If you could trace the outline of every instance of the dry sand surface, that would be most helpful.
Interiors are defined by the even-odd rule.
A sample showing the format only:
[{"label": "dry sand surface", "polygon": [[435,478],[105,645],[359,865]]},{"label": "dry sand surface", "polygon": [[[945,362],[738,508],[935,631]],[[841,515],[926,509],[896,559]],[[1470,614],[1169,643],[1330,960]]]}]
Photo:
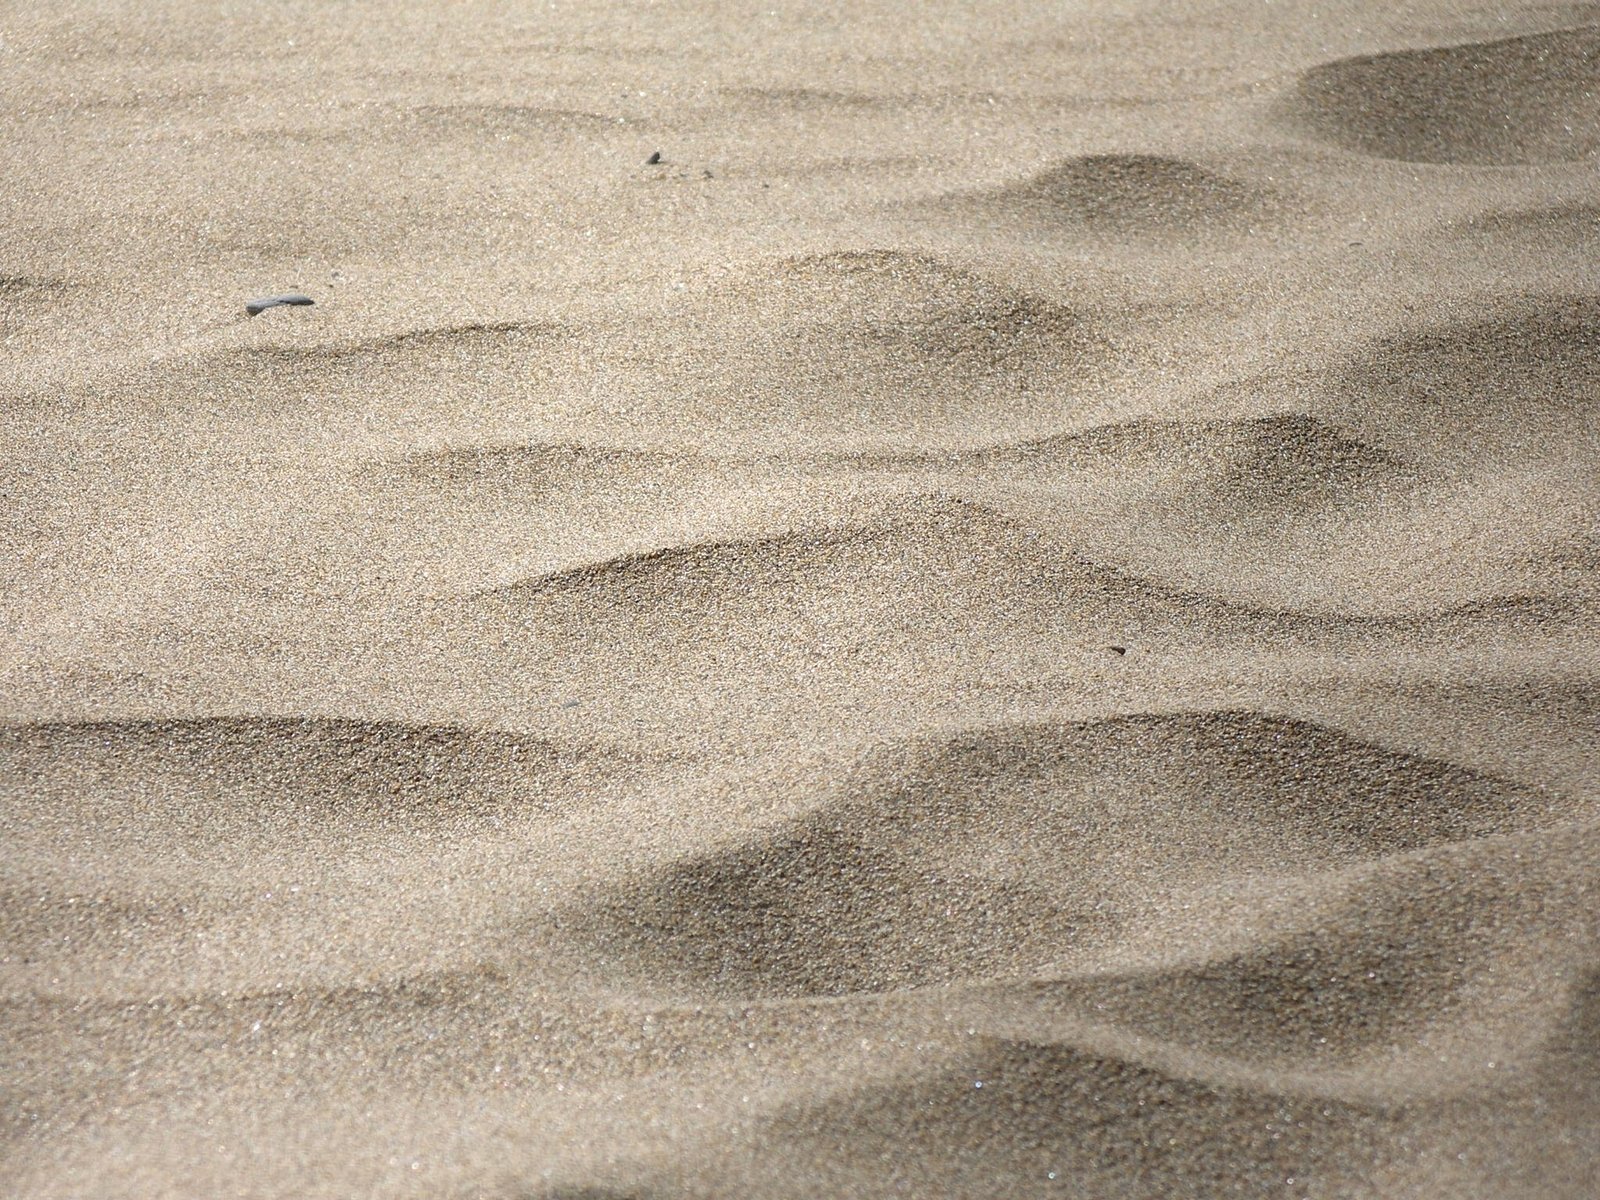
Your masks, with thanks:
[{"label": "dry sand surface", "polygon": [[[0,1196],[548,1200],[877,1197],[1593,1198],[1600,1178],[1600,6],[1550,3],[921,3],[156,3],[6,4],[0,30]],[[316,302],[246,315],[247,300],[294,290]]]}]

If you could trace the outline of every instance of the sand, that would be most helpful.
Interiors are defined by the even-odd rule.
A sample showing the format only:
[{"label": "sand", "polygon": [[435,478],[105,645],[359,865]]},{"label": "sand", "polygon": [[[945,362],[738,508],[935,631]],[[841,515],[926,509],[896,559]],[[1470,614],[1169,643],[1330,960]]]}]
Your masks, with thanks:
[{"label": "sand", "polygon": [[[0,1043],[0,1193],[8,1197],[646,1200],[894,1196],[1572,1198],[1600,1195],[1600,13],[1586,4],[904,4],[93,4],[13,5],[0,28]],[[246,314],[247,302],[293,292],[316,302]]]}]

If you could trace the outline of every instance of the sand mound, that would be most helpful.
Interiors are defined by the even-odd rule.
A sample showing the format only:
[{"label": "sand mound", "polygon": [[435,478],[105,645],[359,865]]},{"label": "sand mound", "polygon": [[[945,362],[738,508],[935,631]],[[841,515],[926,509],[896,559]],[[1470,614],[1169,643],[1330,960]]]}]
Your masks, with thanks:
[{"label": "sand mound", "polygon": [[951,620],[967,620],[984,608],[1010,612],[1014,617],[1058,615],[1068,619],[1137,611],[1220,619],[1243,615],[1199,597],[1175,593],[1087,560],[1028,525],[984,505],[945,494],[913,495],[881,506],[854,521],[630,555],[514,583],[446,603],[448,612],[504,616],[544,607],[553,615],[566,612],[591,622],[599,612],[650,614],[663,597],[673,597],[673,624],[718,613],[730,618],[742,612],[834,614],[861,623],[884,619],[903,626],[911,615],[937,622],[929,606]]},{"label": "sand mound", "polygon": [[[1536,1060],[1585,1002],[1582,981],[1596,948],[1583,926],[1588,897],[1580,863],[1594,840],[1594,829],[1579,826],[1541,834],[1430,848],[1324,884],[1288,927],[1261,943],[1205,961],[1036,985],[1031,999],[1044,1011],[1077,1013],[1172,1047],[1185,1047],[1252,1067],[1297,1072],[1305,1085],[1324,1072],[1321,1086],[1359,1091],[1372,1085],[1358,1070],[1366,1061],[1385,1060],[1396,1071],[1408,1059],[1408,1087],[1454,1092],[1470,1084],[1470,1070],[1451,1069],[1445,1048],[1478,1047],[1488,1058]],[[1539,1004],[1528,1004],[1522,989],[1533,971],[1547,982]]]},{"label": "sand mound", "polygon": [[683,547],[669,547],[588,564],[479,593],[474,601],[513,604],[536,602],[543,597],[577,593],[584,604],[629,603],[645,604],[655,597],[669,593],[686,600],[695,595],[709,600],[736,586],[740,593],[758,596],[763,590],[799,581],[807,575],[827,572],[837,559],[849,557],[852,548],[875,541],[872,530],[824,530],[813,533],[784,533],[745,539],[733,539]]},{"label": "sand mound", "polygon": [[619,904],[601,903],[596,933],[605,956],[637,956],[650,974],[740,994],[825,994],[884,990],[1040,970],[1102,942],[1158,891],[1258,872],[1312,871],[1480,836],[1549,816],[1552,803],[1503,780],[1378,748],[1315,725],[1241,712],[1118,719],[1089,725],[1005,727],[899,748],[867,766],[839,797],[785,829],[677,867]]},{"label": "sand mound", "polygon": [[[1342,606],[1328,603],[1332,595],[1350,596],[1347,588],[1313,583],[1295,591],[1275,564],[1302,561],[1302,580],[1337,547],[1365,552],[1361,533],[1412,509],[1429,475],[1410,461],[1305,413],[1207,420],[1138,420],[960,454],[946,470],[950,485],[1055,528],[1088,558],[1181,591],[1281,615],[1285,631],[1298,623],[1295,611],[1338,614]],[[1342,612],[1364,611],[1360,603]]]},{"label": "sand mound", "polygon": [[289,324],[267,327],[264,317],[230,333],[222,342],[143,370],[126,389],[140,398],[158,398],[185,408],[201,401],[234,409],[243,406],[270,407],[272,398],[292,397],[298,409],[315,411],[322,404],[361,409],[398,407],[404,413],[493,396],[529,396],[548,378],[550,359],[567,345],[573,331],[547,322],[488,323],[403,330],[377,337],[336,338],[316,327],[305,329]]},{"label": "sand mound", "polygon": [[1240,516],[1253,507],[1278,504],[1314,505],[1320,500],[1334,500],[1374,486],[1392,486],[1410,475],[1407,466],[1390,453],[1344,435],[1327,424],[1303,413],[1212,421],[1140,420],[974,451],[957,456],[955,461],[1002,477],[1023,468],[1029,475],[1077,471],[1158,477],[1186,490],[1189,504],[1209,495],[1211,504]]},{"label": "sand mound", "polygon": [[[996,587],[1024,582],[1037,572],[1020,558],[1030,534],[994,508],[1011,505],[1060,547],[1089,535],[1095,550],[1079,549],[1078,560],[1098,559],[1109,532],[1120,529],[1187,540],[1228,531],[1236,540],[1275,536],[1285,526],[1324,523],[1362,503],[1399,502],[1419,474],[1407,464],[1302,413],[1235,420],[1126,422],[1042,438],[959,450],[712,454],[555,443],[455,448],[374,464],[363,473],[376,487],[362,505],[387,528],[437,527],[435,546],[464,542],[470,528],[486,565],[523,557],[532,566],[539,561],[538,546],[558,538],[575,551],[583,542],[595,547],[587,563],[579,552],[524,580],[524,595],[585,579],[596,582],[608,558],[632,576],[652,570],[662,591],[670,569],[706,582],[718,562],[726,574],[776,582],[777,574],[761,565],[799,554],[802,540],[831,545],[855,538],[858,556],[916,560],[915,547],[869,549],[867,531],[914,542],[917,522],[941,526],[940,538],[966,537],[977,559],[993,558]],[[853,489],[861,498],[823,515],[808,501],[823,484]],[[724,505],[720,523],[697,516],[706,496],[738,490],[742,514]],[[944,519],[932,516],[942,493],[954,505]],[[885,493],[907,497],[883,507],[872,498]],[[974,514],[986,507],[995,528],[986,530]],[[973,518],[958,536],[961,511]]]},{"label": "sand mound", "polygon": [[767,484],[826,471],[864,480],[884,476],[916,482],[942,480],[956,487],[965,479],[1047,481],[1072,475],[1158,478],[1221,495],[1218,503],[1315,502],[1314,492],[1330,498],[1411,478],[1408,466],[1393,455],[1349,437],[1305,413],[1213,421],[1138,420],[1020,441],[941,451],[854,451],[716,455],[569,443],[464,447],[415,453],[396,463],[375,464],[368,473],[375,478],[399,477],[437,490],[442,504],[470,492],[515,494],[533,500],[560,490],[604,486],[616,491],[645,482],[660,488],[667,478],[713,480],[722,477]]},{"label": "sand mound", "polygon": [[782,414],[785,422],[868,417],[875,425],[902,425],[911,406],[1004,415],[1030,393],[1073,388],[1091,380],[1108,355],[1093,320],[1081,313],[921,252],[864,249],[794,257],[733,270],[684,296],[668,310],[659,349],[651,349],[674,395],[688,387],[715,421]]},{"label": "sand mound", "polygon": [[1576,161],[1600,151],[1600,27],[1588,26],[1556,32],[1462,45],[1392,52],[1340,60],[1308,70],[1279,108],[1280,121],[1309,135],[1364,154],[1421,163],[1507,165]]},{"label": "sand mound", "polygon": [[1371,342],[1328,373],[1329,406],[1363,439],[1397,449],[1420,464],[1528,465],[1547,458],[1591,461],[1600,437],[1600,300],[1590,296],[1485,300],[1478,309]]},{"label": "sand mound", "polygon": [[836,252],[796,257],[731,272],[698,298],[711,307],[737,310],[739,322],[754,331],[774,329],[788,341],[826,335],[842,336],[853,349],[880,346],[905,354],[963,351],[982,367],[998,367],[1010,355],[1043,352],[1062,340],[1083,336],[1085,319],[1064,307],[988,279],[977,273],[944,262],[931,254],[886,249]]},{"label": "sand mound", "polygon": [[[948,1054],[940,1070],[919,1069],[899,1083],[866,1087],[833,1103],[783,1117],[768,1135],[775,1150],[800,1139],[806,1156],[844,1177],[887,1159],[912,1140],[929,1151],[896,1172],[899,1181],[962,1198],[1066,1189],[1089,1195],[1161,1195],[1193,1190],[1199,1180],[1206,1194],[1246,1197],[1280,1196],[1286,1180],[1333,1195],[1360,1182],[1343,1173],[1351,1162],[1369,1162],[1385,1124],[1382,1112],[1353,1105],[1204,1080],[1118,1058],[1065,1040],[983,1037],[965,1050]],[[767,1194],[756,1177],[750,1183],[754,1195]]]},{"label": "sand mound", "polygon": [[1281,217],[1288,206],[1285,197],[1271,188],[1234,179],[1188,160],[1144,154],[1105,154],[1070,158],[1054,164],[1026,180],[987,191],[950,196],[942,206],[958,213],[1023,222],[1060,231],[1079,231],[1126,237],[1195,236],[1211,233],[1240,232]]},{"label": "sand mound", "polygon": [[606,756],[597,749],[475,729],[320,718],[211,717],[169,720],[13,725],[0,727],[0,788],[10,820],[36,819],[48,809],[58,817],[112,830],[132,815],[161,828],[182,827],[211,841],[236,836],[242,827],[298,826],[309,830],[380,821],[407,824],[525,814],[546,810],[592,779],[591,765]]}]

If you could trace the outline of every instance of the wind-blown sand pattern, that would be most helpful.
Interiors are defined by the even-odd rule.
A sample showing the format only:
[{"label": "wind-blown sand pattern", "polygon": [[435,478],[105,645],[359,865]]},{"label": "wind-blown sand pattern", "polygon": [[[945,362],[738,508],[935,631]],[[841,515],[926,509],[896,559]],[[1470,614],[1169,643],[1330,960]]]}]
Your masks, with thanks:
[{"label": "wind-blown sand pattern", "polygon": [[[0,22],[0,623],[0,1196],[24,1198],[286,1197],[535,1200],[999,1196],[1590,1199],[1600,1177],[1600,31],[1592,5],[868,4],[737,9],[687,2],[640,6],[28,5]],[[245,314],[247,301],[298,292],[316,303]]]}]

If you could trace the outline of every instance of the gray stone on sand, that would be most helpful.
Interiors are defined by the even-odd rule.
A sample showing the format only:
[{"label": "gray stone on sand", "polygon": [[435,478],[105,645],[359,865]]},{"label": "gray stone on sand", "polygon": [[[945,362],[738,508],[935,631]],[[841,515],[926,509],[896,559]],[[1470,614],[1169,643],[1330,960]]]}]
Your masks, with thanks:
[{"label": "gray stone on sand", "polygon": [[309,306],[315,303],[310,297],[297,293],[290,293],[260,298],[250,301],[246,305],[247,313],[253,317],[268,309],[280,306]]}]

